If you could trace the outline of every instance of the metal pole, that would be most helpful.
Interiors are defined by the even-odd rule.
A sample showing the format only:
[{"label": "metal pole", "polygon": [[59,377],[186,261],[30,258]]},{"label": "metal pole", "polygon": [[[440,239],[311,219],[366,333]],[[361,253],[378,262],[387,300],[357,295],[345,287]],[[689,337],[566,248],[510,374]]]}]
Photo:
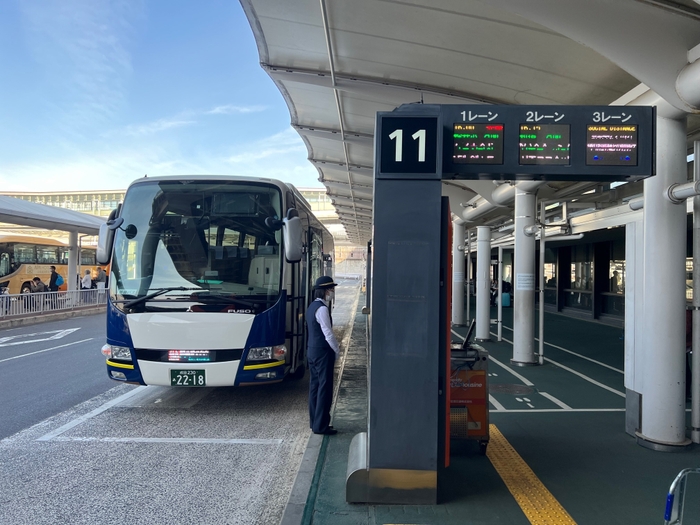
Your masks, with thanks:
[{"label": "metal pole", "polygon": [[540,200],[540,259],[539,278],[540,282],[539,297],[540,308],[539,309],[539,364],[544,365],[544,303],[545,271],[544,273],[545,265],[545,202]]},{"label": "metal pole", "polygon": [[464,326],[464,268],[465,264],[464,255],[464,224],[461,220],[453,222],[453,235],[452,244],[453,266],[453,273],[452,277],[453,281],[452,306],[452,324],[458,326]]},{"label": "metal pole", "polygon": [[[64,278],[67,290],[75,290],[78,286],[75,280],[76,269],[80,263],[80,252],[78,236],[78,232],[72,231],[69,234],[69,245],[67,274]],[[77,255],[76,252],[76,247],[77,249]]]},{"label": "metal pole", "polygon": [[471,322],[471,308],[470,304],[471,300],[471,244],[470,231],[468,230],[466,231],[467,253],[467,257],[465,267],[466,267],[467,297],[467,313],[466,318],[469,323]]},{"label": "metal pole", "polygon": [[490,278],[491,229],[487,226],[477,226],[477,271],[476,294],[476,331],[475,338],[480,341],[486,341],[490,340],[490,303],[489,290]]},{"label": "metal pole", "polygon": [[[693,201],[693,276],[692,347],[691,418],[691,438],[694,443],[700,443],[700,196],[694,196]],[[700,181],[700,141],[694,141],[694,181]]]},{"label": "metal pole", "polygon": [[686,118],[676,120],[657,116],[657,175],[644,180],[644,274],[643,337],[645,341],[642,363],[643,385],[641,409],[641,428],[638,434],[638,444],[659,450],[690,444],[686,438],[685,389],[685,309],[686,207],[671,202],[665,195],[672,184],[686,182],[687,165],[686,138]]},{"label": "metal pole", "polygon": [[498,341],[501,342],[502,340],[502,293],[503,271],[503,247],[499,245],[498,250],[498,314],[497,325]]},{"label": "metal pole", "polygon": [[538,364],[534,352],[534,304],[535,276],[534,272],[535,254],[535,238],[526,234],[525,229],[535,224],[536,209],[535,204],[535,195],[523,190],[518,183],[515,190],[515,255],[514,270],[515,278],[513,310],[513,357],[511,361],[514,365],[524,366]]}]

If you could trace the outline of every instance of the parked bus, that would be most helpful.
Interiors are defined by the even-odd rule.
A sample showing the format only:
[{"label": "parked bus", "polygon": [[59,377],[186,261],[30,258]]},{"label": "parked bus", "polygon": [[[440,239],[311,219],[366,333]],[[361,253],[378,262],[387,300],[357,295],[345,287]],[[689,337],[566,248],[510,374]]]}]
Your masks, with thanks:
[{"label": "parked bus", "polygon": [[[64,283],[58,288],[63,291],[67,290],[68,273],[68,258],[69,246],[59,240],[26,235],[0,233],[0,290],[5,289],[7,293],[12,294],[27,293],[31,292],[30,281],[35,277],[39,277],[46,285],[50,281],[50,266],[55,266],[57,273],[63,277]],[[95,257],[96,252],[95,248],[82,248],[79,265],[83,272],[88,268],[95,277],[97,267]]]},{"label": "parked bus", "polygon": [[234,386],[278,382],[286,377],[301,378],[305,372],[305,311],[311,299],[312,284],[322,275],[332,275],[333,238],[312,213],[306,201],[293,186],[271,179],[226,176],[198,177],[147,177],[130,184],[123,202],[101,229],[98,250],[98,262],[111,262],[107,316],[107,344],[102,348],[110,379],[143,385],[188,386]]}]

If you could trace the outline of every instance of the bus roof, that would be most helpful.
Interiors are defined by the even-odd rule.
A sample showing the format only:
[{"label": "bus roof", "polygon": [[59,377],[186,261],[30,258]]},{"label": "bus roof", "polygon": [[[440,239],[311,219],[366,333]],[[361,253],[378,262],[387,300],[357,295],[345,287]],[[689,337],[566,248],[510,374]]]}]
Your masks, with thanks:
[{"label": "bus roof", "polygon": [[67,244],[57,239],[23,234],[16,234],[0,232],[0,243],[8,243],[13,242],[33,244],[55,246],[67,246]]},{"label": "bus roof", "polygon": [[267,183],[278,186],[282,189],[287,189],[289,185],[279,180],[275,179],[259,177],[251,177],[231,175],[178,175],[176,176],[164,176],[144,177],[134,180],[129,186],[156,181],[181,181],[185,180],[192,181],[200,180],[205,181],[231,181],[257,183]]}]

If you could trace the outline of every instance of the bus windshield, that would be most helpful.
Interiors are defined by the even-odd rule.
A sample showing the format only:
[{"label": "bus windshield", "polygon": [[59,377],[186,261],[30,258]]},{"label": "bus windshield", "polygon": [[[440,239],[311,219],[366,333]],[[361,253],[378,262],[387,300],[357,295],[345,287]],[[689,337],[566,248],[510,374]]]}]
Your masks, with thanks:
[{"label": "bus windshield", "polygon": [[276,186],[260,183],[229,181],[162,180],[137,184],[127,191],[120,216],[125,220],[115,235],[110,292],[116,304],[139,304],[147,301],[133,301],[148,296],[148,302],[177,300],[229,304],[233,299],[250,304],[268,303],[279,296],[281,285],[281,232],[267,225],[266,218],[281,219],[281,193]]}]

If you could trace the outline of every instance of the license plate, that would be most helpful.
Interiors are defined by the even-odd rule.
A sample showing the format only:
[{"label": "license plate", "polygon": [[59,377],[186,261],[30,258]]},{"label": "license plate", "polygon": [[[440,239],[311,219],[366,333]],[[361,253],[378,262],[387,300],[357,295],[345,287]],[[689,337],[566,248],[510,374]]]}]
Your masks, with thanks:
[{"label": "license plate", "polygon": [[190,370],[178,369],[176,370],[170,369],[171,379],[171,386],[194,387],[201,387],[206,386],[205,377],[205,370]]}]

